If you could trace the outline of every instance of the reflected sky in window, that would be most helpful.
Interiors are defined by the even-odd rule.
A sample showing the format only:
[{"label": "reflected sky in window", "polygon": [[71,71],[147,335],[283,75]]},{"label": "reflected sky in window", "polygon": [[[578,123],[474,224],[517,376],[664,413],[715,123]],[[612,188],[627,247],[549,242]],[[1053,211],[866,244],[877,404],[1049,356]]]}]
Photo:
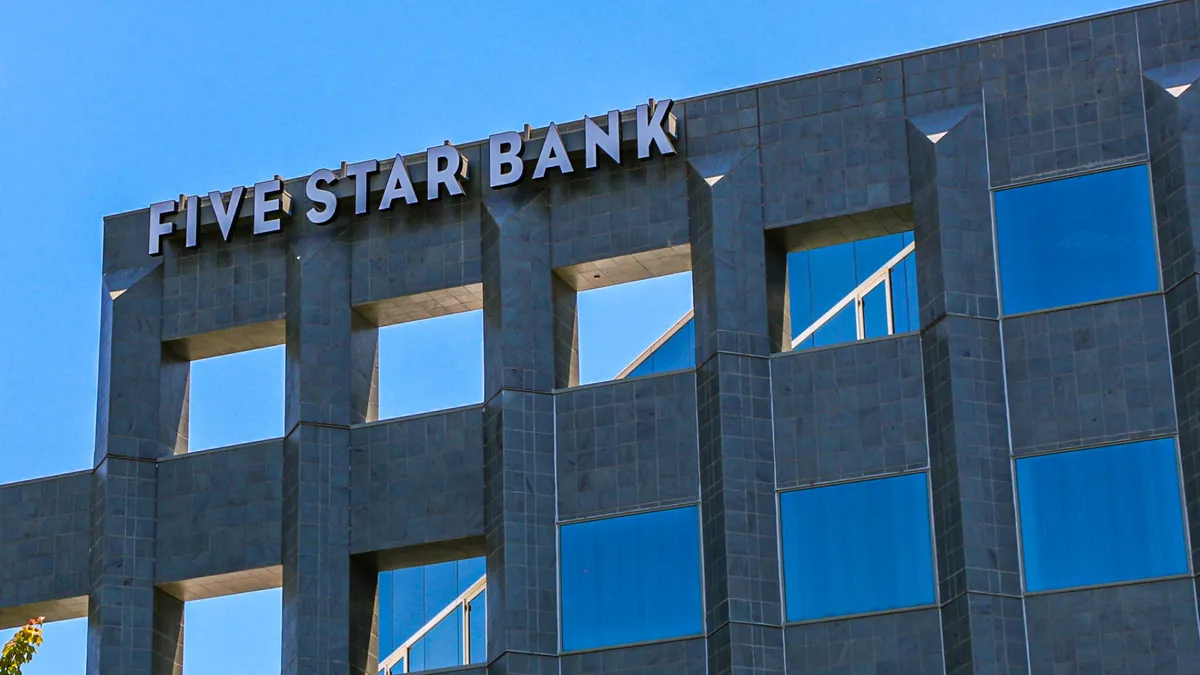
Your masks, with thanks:
[{"label": "reflected sky in window", "polygon": [[[913,240],[912,231],[792,253],[788,255],[788,275],[792,330],[792,338],[797,337]],[[915,331],[918,327],[915,256],[910,255],[891,272],[895,333]],[[797,349],[846,343],[858,339],[854,306],[852,302],[808,339],[796,346]],[[864,309],[866,337],[881,337],[887,334],[886,314],[887,310],[882,284],[867,297]]]},{"label": "reflected sky in window", "polygon": [[700,528],[697,506],[564,525],[561,529],[561,569],[562,641],[564,650],[577,650],[657,640],[703,633],[703,611],[701,599]]},{"label": "reflected sky in window", "polygon": [[1027,591],[1038,591],[1084,586],[1187,573],[1188,568],[1174,439],[1161,439],[1027,458],[1016,461],[1018,492]]},{"label": "reflected sky in window", "polygon": [[[403,569],[379,574],[379,652],[381,660],[389,655],[485,573],[484,557]],[[461,665],[462,649],[462,617],[459,609],[413,646],[410,672]],[[473,602],[471,663],[486,660],[485,611],[486,596],[482,595]]]},{"label": "reflected sky in window", "polygon": [[633,377],[694,367],[695,355],[695,339],[694,320],[689,320],[673,335],[648,356],[645,360],[629,373],[628,377]]},{"label": "reflected sky in window", "polygon": [[780,496],[787,621],[800,621],[933,604],[935,596],[930,520],[925,474],[909,475],[786,492]]},{"label": "reflected sky in window", "polygon": [[1135,166],[994,192],[1002,301],[1005,314],[1034,311],[1155,291],[1160,287],[1152,217],[1148,171],[1146,166]]}]

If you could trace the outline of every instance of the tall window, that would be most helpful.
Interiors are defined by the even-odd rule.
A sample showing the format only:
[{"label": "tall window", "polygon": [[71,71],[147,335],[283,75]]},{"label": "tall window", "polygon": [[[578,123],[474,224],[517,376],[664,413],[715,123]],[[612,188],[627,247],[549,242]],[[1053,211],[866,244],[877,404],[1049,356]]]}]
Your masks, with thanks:
[{"label": "tall window", "polygon": [[1026,458],[1016,461],[1018,493],[1027,591],[1041,591],[1183,574],[1188,571],[1186,546],[1174,439],[1162,439]]},{"label": "tall window", "polygon": [[1147,167],[1136,166],[999,191],[995,193],[995,205],[1002,304],[1006,314],[1040,310],[1155,291],[1160,289]]},{"label": "tall window", "polygon": [[935,600],[931,531],[925,474],[916,474],[786,492],[781,497],[782,540],[787,621],[801,621],[933,604]]},{"label": "tall window", "polygon": [[565,525],[561,529],[561,572],[562,640],[564,650],[578,650],[702,634],[703,620],[698,507],[687,507]]}]

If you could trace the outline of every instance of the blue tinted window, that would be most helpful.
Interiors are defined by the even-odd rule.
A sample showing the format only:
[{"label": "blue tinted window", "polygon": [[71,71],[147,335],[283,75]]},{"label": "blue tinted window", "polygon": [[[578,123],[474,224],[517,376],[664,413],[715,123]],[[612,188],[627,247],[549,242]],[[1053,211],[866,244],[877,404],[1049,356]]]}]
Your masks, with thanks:
[{"label": "blue tinted window", "polygon": [[1003,308],[1006,313],[1031,311],[1154,291],[1159,287],[1147,167],[1137,166],[995,192],[996,219]]},{"label": "blue tinted window", "polygon": [[699,525],[697,507],[689,507],[567,525],[561,528],[562,637],[564,650],[577,650],[700,634],[704,628],[701,596]]},{"label": "blue tinted window", "polygon": [[471,618],[470,651],[470,663],[484,663],[487,659],[486,628],[486,606],[487,594],[486,589],[470,603]]},{"label": "blue tinted window", "polygon": [[627,376],[632,377],[694,367],[695,353],[695,339],[694,320],[689,320],[673,335],[664,342]]},{"label": "blue tinted window", "polygon": [[[913,241],[912,232],[906,232],[788,254],[789,295],[793,338],[799,335]],[[915,257],[910,255],[893,269],[891,275],[893,290],[892,301],[896,333],[917,330]],[[856,312],[852,303],[797,348],[832,345],[857,340]],[[881,285],[867,302],[865,314],[867,338],[886,335],[886,303],[876,298],[884,295]]]},{"label": "blue tinted window", "polygon": [[[448,562],[381,573],[379,583],[379,642],[380,658],[386,658],[485,573],[485,559],[476,559]],[[462,612],[458,609],[412,647],[410,671],[461,665],[462,651]],[[486,649],[484,600],[482,596],[473,603],[479,609],[472,613],[472,663],[486,659]]]},{"label": "blue tinted window", "polygon": [[926,479],[924,474],[910,475],[788,492],[781,495],[782,537],[787,621],[800,621],[930,604],[935,601],[934,577]]},{"label": "blue tinted window", "polygon": [[1028,591],[1041,591],[1187,573],[1186,547],[1174,439],[1164,439],[1021,459],[1016,462],[1026,582]]}]

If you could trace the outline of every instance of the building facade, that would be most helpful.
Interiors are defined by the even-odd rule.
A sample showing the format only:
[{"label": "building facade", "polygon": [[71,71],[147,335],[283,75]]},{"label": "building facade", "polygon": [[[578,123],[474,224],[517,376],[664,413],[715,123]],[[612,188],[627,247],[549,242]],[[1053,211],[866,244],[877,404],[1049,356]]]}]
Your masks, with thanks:
[{"label": "building facade", "polygon": [[[262,186],[224,221],[230,194],[195,200],[198,241],[190,241],[183,203],[167,221],[144,209],[105,218],[99,399],[94,469],[0,487],[0,625],[87,616],[89,674],[157,675],[182,671],[183,607],[190,600],[282,586],[283,673],[373,674],[398,640],[392,585],[404,572],[480,558],[486,586],[484,654],[460,672],[511,675],[610,673],[1200,673],[1196,577],[1200,520],[1200,87],[1200,1],[1162,3],[609,116],[622,130],[624,162],[588,159],[589,121],[524,132],[524,158],[557,157],[547,177],[494,189],[496,148],[488,141],[461,145],[463,194],[354,214],[396,191],[385,162],[351,182],[354,165],[322,174],[338,182],[339,216],[316,224],[308,177]],[[484,312],[485,398],[483,404],[401,419],[377,420],[379,327],[476,308]],[[695,313],[678,334],[616,381],[578,387],[577,294],[591,288],[690,269]],[[189,362],[278,343],[287,345],[285,437],[204,452],[187,453]],[[827,298],[826,250],[870,258]],[[675,138],[640,155],[644,115],[657,114]],[[446,165],[432,153],[402,160],[420,187]],[[290,196],[290,216],[274,233],[262,218],[279,187]],[[877,259],[867,252],[883,235],[908,257]],[[471,564],[458,563],[452,588],[470,589]],[[158,256],[147,255],[147,234],[165,222]]]}]

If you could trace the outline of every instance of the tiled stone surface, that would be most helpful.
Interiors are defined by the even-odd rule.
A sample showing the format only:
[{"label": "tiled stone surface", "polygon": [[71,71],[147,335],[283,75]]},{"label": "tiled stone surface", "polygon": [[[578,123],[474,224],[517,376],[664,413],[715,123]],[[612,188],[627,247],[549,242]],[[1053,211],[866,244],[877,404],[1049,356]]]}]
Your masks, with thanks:
[{"label": "tiled stone surface", "polygon": [[111,457],[103,460],[91,475],[91,544],[89,555],[88,626],[96,637],[87,642],[87,670],[88,674],[127,673],[135,675],[157,675],[153,664],[164,658],[174,658],[176,646],[154,638],[160,629],[171,632],[157,608],[173,609],[166,599],[159,600],[154,581],[155,500],[156,466],[153,461]]},{"label": "tiled stone surface", "polygon": [[326,671],[348,673],[349,649],[351,630],[351,561],[349,555],[350,525],[349,492],[349,430],[304,423],[298,426],[283,442],[283,609],[282,672],[287,675]]},{"label": "tiled stone surface", "polygon": [[774,415],[776,483],[781,488],[923,468],[928,465],[920,337],[911,336],[784,355],[771,360]]},{"label": "tiled stone surface", "polygon": [[1041,595],[1026,599],[1030,654],[1034,673],[1175,673],[1180,675],[1200,673],[1200,629],[1197,625],[1195,588],[1192,579],[1177,580]]},{"label": "tiled stone surface", "polygon": [[[623,167],[617,167],[602,156],[597,170],[586,170],[579,166],[567,179],[550,183],[551,265],[555,268],[688,243],[685,167],[681,159],[670,158],[641,163],[629,159],[635,149],[625,145],[623,151]],[[683,111],[676,109],[674,113],[678,118]]]},{"label": "tiled stone surface", "polygon": [[903,73],[900,59],[881,63],[766,85],[757,90],[760,113],[765,221],[769,226],[811,221],[909,202]]},{"label": "tiled stone surface", "polygon": [[784,673],[784,660],[783,631],[780,627],[734,622],[723,625],[710,635],[708,641],[708,674],[713,675],[735,675],[741,673]]},{"label": "tiled stone surface", "polygon": [[1103,165],[1146,158],[1145,120],[1141,100],[1137,25],[1134,13],[1123,13],[1031,31],[983,42],[981,48],[988,140],[988,154],[992,186],[999,187],[1029,179],[1050,177]]},{"label": "tiled stone surface", "polygon": [[350,242],[336,225],[324,228],[300,227],[291,234],[287,262],[287,357],[285,383],[285,436],[283,448],[282,569],[283,603],[282,674],[291,675],[320,672],[360,674],[376,669],[371,633],[377,633],[375,606],[377,571],[350,558],[350,425],[367,421],[375,415],[375,331],[363,325],[350,305]]},{"label": "tiled stone surface", "polygon": [[[88,553],[90,542],[91,476],[87,471],[0,487],[0,608],[16,608],[37,603],[64,601],[86,596],[88,591]],[[53,620],[83,615],[80,603],[61,602],[42,614]],[[15,610],[0,609],[0,626],[15,626],[36,615]]]},{"label": "tiled stone surface", "polygon": [[[1025,619],[1022,599],[969,592],[943,604],[941,615],[946,675],[964,675],[984,672],[1023,675],[1031,672],[1027,655]],[[1055,672],[1046,668],[1046,662],[1040,661],[1034,667],[1032,673]]]},{"label": "tiled stone surface", "polygon": [[1049,450],[1081,447],[1175,432],[1171,370],[1163,297],[1152,296],[1004,320],[1003,330],[1013,451],[1017,455]]},{"label": "tiled stone surface", "polygon": [[929,434],[935,544],[943,625],[947,674],[980,672],[1027,673],[1021,605],[1021,586],[1011,464],[1008,444],[999,327],[996,321],[947,315],[922,334],[922,341]]},{"label": "tiled stone surface", "polygon": [[482,222],[482,240],[484,296],[485,401],[502,389],[550,391],[555,383],[553,286],[549,258],[549,198],[545,191],[534,187],[516,187],[506,192],[497,192],[485,200]]},{"label": "tiled stone surface", "polygon": [[285,315],[285,265],[287,244],[285,238],[253,236],[248,220],[234,224],[230,242],[223,242],[218,231],[201,235],[198,248],[185,248],[180,240],[164,240],[162,311],[162,329],[165,340],[280,319]]},{"label": "tiled stone surface", "polygon": [[[376,334],[361,319],[350,305],[350,246],[346,238],[331,227],[313,232],[299,231],[291,237],[287,259],[287,359],[285,375],[285,429],[289,432],[299,423],[306,422],[342,426],[369,421],[378,403],[371,398],[377,394]],[[355,340],[358,331],[366,340]]]},{"label": "tiled stone surface", "polygon": [[561,675],[590,675],[596,673],[623,675],[707,675],[706,652],[704,639],[686,640],[566,655],[561,660]]},{"label": "tiled stone surface", "polygon": [[401,202],[387,211],[370,210],[346,235],[352,237],[352,300],[355,305],[478,283],[482,280],[480,245],[479,201],[474,198],[405,205]]},{"label": "tiled stone surface", "polygon": [[105,274],[101,299],[101,333],[95,460],[96,466],[108,455],[152,459],[172,454],[180,442],[180,423],[186,416],[186,365],[170,358],[163,347],[159,322],[143,318],[159,316],[162,305],[162,270],[158,265]]},{"label": "tiled stone surface", "polygon": [[769,366],[765,359],[720,353],[696,371],[700,427],[699,432],[703,547],[705,552],[705,592],[707,624],[710,635],[725,623],[760,624],[779,624],[782,616],[776,529],[777,516],[773,481]]},{"label": "tiled stone surface", "polygon": [[1141,66],[1144,71],[1200,59],[1200,4],[1193,0],[1182,2],[1162,3],[1139,10],[1136,15],[1138,38],[1141,51]]},{"label": "tiled stone surface", "polygon": [[[1196,78],[1200,76],[1200,54],[1198,60],[1149,72],[1143,79],[1150,153],[1150,170],[1153,186],[1154,205],[1164,289],[1171,289],[1190,275],[1200,272],[1200,220],[1200,166],[1187,159],[1200,153],[1200,135],[1191,129],[1200,115],[1200,87],[1192,86]],[[1177,97],[1167,89],[1186,85],[1187,90]]]},{"label": "tiled stone surface", "polygon": [[689,160],[688,193],[692,250],[692,271],[697,363],[702,363],[718,351],[762,355],[770,354],[770,341],[768,337],[765,242],[761,222],[761,186],[759,176],[759,153],[754,149],[741,148]]},{"label": "tiled stone surface", "polygon": [[505,654],[513,658],[517,653],[556,654],[558,649],[557,535],[555,521],[553,398],[546,394],[512,391],[504,391],[487,403],[484,414],[484,508],[489,586],[487,602],[488,651],[489,660]]},{"label": "tiled stone surface", "polygon": [[906,114],[913,117],[982,103],[982,63],[980,43],[968,43],[908,57],[902,60]]},{"label": "tiled stone surface", "polygon": [[360,553],[441,543],[483,537],[483,414],[480,406],[386,422],[355,428],[351,433],[351,551]]},{"label": "tiled stone surface", "polygon": [[926,610],[790,626],[784,632],[788,674],[825,674],[865,672],[885,672],[939,675],[943,673],[942,637],[937,609]]},{"label": "tiled stone surface", "polygon": [[697,439],[695,376],[689,372],[611,383],[560,394],[555,398],[558,492],[558,513],[560,520],[611,514],[646,508],[696,502],[699,497],[699,463]]},{"label": "tiled stone surface", "polygon": [[999,336],[996,322],[947,316],[922,337],[924,355],[934,517],[941,596],[943,603],[967,591],[1021,595],[1010,460],[1007,444]]},{"label": "tiled stone surface", "polygon": [[283,441],[276,440],[180,456],[158,464],[157,505],[158,535],[155,542],[156,579],[159,583],[185,580],[280,565],[281,561],[281,542],[283,498]]},{"label": "tiled stone surface", "polygon": [[1191,537],[1193,568],[1200,559],[1200,277],[1194,276],[1169,292],[1166,297],[1170,335],[1177,413],[1179,417],[1179,448],[1184,481],[1183,485]]},{"label": "tiled stone surface", "polygon": [[914,219],[917,223],[914,232],[920,324],[927,327],[945,313],[991,318],[998,317],[998,298],[995,267],[991,201],[986,168],[986,145],[983,114],[979,106],[969,105],[955,108],[931,110],[910,118],[908,126]]}]

